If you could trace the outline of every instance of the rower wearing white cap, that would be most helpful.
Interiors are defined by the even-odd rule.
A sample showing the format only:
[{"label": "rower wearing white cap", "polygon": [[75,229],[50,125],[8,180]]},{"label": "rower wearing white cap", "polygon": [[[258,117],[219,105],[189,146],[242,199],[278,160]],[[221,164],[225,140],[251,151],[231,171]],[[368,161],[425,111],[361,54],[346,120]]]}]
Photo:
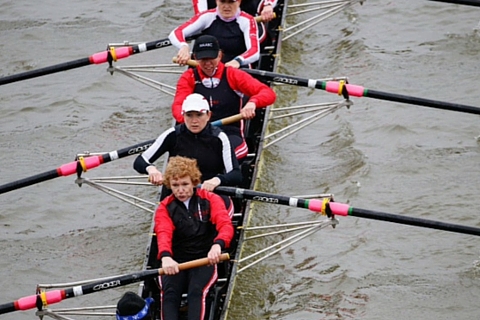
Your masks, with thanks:
[{"label": "rower wearing white cap", "polygon": [[147,150],[136,158],[133,168],[140,173],[149,174],[149,182],[160,186],[163,182],[163,174],[155,167],[154,162],[162,155],[168,152],[170,157],[175,156],[181,156],[196,159],[202,175],[202,188],[211,191],[219,185],[230,186],[240,185],[242,177],[234,151],[226,134],[220,129],[211,125],[209,121],[211,116],[209,102],[200,94],[194,93],[187,96],[182,105],[182,112],[185,123],[164,131]]}]

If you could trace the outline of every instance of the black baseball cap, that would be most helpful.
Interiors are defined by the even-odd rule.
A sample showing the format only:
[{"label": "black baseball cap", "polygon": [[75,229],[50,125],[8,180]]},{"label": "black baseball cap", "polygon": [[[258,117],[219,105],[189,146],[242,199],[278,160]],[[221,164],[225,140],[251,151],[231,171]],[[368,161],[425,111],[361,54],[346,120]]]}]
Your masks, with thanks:
[{"label": "black baseball cap", "polygon": [[193,52],[195,59],[201,59],[208,58],[213,59],[218,57],[220,49],[217,39],[213,36],[209,35],[202,35],[196,39],[193,48]]}]

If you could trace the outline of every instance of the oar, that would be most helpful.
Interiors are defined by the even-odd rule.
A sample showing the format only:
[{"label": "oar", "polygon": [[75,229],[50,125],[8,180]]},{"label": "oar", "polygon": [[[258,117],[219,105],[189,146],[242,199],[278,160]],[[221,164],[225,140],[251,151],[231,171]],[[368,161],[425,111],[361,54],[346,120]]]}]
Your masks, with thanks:
[{"label": "oar", "polygon": [[212,125],[215,126],[222,126],[231,124],[239,121],[243,119],[243,118],[242,114],[237,114],[232,116],[231,116],[211,122]]},{"label": "oar", "polygon": [[[0,78],[0,85],[3,85],[15,82],[29,79],[60,72],[95,64],[100,64],[108,62],[111,63],[120,59],[126,58],[132,55],[170,46],[172,42],[167,38],[163,39],[135,45],[116,48],[115,47],[111,47],[104,51],[96,53],[88,57],[83,58],[38,69],[25,72]],[[185,39],[189,42],[200,35],[196,35]],[[261,15],[254,18],[258,22],[262,21]]]},{"label": "oar", "polygon": [[[42,182],[50,180],[58,177],[71,175],[75,173],[79,174],[108,162],[136,154],[140,153],[146,150],[153,144],[155,140],[150,140],[131,146],[99,155],[87,157],[62,165],[55,169],[22,179],[2,185],[0,185],[0,194],[6,193],[18,189]],[[227,125],[242,119],[242,114],[238,114],[212,122],[212,125],[217,126]]]},{"label": "oar", "polygon": [[[0,314],[4,314],[20,310],[29,310],[38,306],[42,306],[44,302],[51,304],[57,303],[65,299],[71,298],[96,292],[119,287],[138,282],[160,275],[164,274],[163,268],[159,268],[160,269],[147,270],[111,278],[109,279],[91,283],[81,286],[77,286],[61,290],[55,290],[42,293],[35,295],[26,296],[15,301],[0,305]],[[184,270],[208,265],[209,261],[208,258],[203,258],[179,264],[179,270]],[[225,261],[230,259],[228,253],[223,253],[220,258],[221,261]]]},{"label": "oar", "polygon": [[397,102],[422,106],[441,109],[476,114],[480,114],[480,108],[472,106],[433,100],[397,94],[384,92],[368,89],[358,85],[352,85],[337,81],[323,81],[312,79],[302,78],[288,75],[253,69],[241,69],[254,76],[265,80],[298,86],[307,87],[324,90],[331,93],[342,94],[348,99],[348,95],[359,97],[367,97],[377,99]]},{"label": "oar", "polygon": [[431,1],[449,3],[453,4],[466,5],[475,6],[480,7],[480,1],[478,0],[429,0]]},{"label": "oar", "polygon": [[368,210],[350,207],[349,205],[330,201],[329,199],[317,200],[319,199],[305,199],[285,196],[232,187],[218,187],[214,189],[214,193],[226,195],[241,199],[245,199],[275,204],[287,205],[294,207],[305,208],[331,217],[332,215],[347,216],[354,216],[364,218],[391,222],[408,225],[429,228],[458,233],[480,236],[480,228],[466,226],[441,222],[419,218]]},{"label": "oar", "polygon": [[[2,85],[10,83],[42,76],[55,73],[62,71],[65,71],[93,64],[100,64],[108,62],[116,61],[120,59],[126,58],[132,55],[148,51],[166,47],[171,45],[169,38],[163,39],[135,45],[116,48],[112,47],[104,51],[96,53],[88,57],[83,58],[51,66],[25,72],[0,78],[0,85]],[[186,39],[191,41],[192,38]]]},{"label": "oar", "polygon": [[97,167],[102,164],[118,159],[122,158],[145,151],[156,140],[150,140],[132,146],[95,156],[90,156],[62,165],[55,169],[22,179],[9,183],[0,186],[0,194],[1,194],[35,184],[63,176],[68,176],[77,173],[85,172],[90,169]]}]

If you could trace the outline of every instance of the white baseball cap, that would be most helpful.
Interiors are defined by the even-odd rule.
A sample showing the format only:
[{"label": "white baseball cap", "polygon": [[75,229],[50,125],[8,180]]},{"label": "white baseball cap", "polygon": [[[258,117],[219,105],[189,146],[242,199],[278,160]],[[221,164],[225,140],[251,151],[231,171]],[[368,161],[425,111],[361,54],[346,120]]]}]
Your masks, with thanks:
[{"label": "white baseball cap", "polygon": [[203,113],[206,113],[211,110],[208,102],[206,98],[202,95],[197,93],[194,93],[187,96],[182,105],[182,114],[185,114],[186,112],[195,111]]}]

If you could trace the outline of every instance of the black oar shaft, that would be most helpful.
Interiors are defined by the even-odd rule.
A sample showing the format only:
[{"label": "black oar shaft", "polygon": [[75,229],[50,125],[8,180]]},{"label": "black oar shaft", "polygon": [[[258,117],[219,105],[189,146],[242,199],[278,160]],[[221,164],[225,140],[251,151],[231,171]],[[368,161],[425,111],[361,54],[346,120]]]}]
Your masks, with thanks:
[{"label": "black oar shaft", "polygon": [[446,231],[471,235],[480,236],[480,229],[478,228],[454,224],[420,218],[387,213],[363,209],[355,208],[351,208],[349,215],[364,218],[397,223],[414,226],[421,227],[429,228]]},{"label": "black oar shaft", "polygon": [[316,199],[306,199],[291,197],[239,188],[229,187],[218,187],[214,189],[215,193],[229,196],[241,199],[245,199],[275,204],[285,205],[302,208],[307,208],[315,212],[331,216],[331,214],[341,216],[352,216],[383,221],[428,228],[465,234],[480,236],[480,228],[466,226],[430,220],[414,217],[400,215],[362,209],[352,207],[346,204],[330,201],[327,199],[320,200]]},{"label": "black oar shaft", "polygon": [[62,71],[65,71],[85,66],[91,64],[90,59],[88,58],[83,58],[73,61],[59,64],[34,70],[28,71],[21,73],[0,78],[0,85],[8,84],[14,82],[25,80],[46,75]]},{"label": "black oar shaft", "polygon": [[480,1],[478,0],[430,0],[430,1],[447,3],[463,5],[467,5],[480,7]]},{"label": "black oar shaft", "polygon": [[[83,160],[77,160],[63,165],[55,169],[29,177],[5,184],[0,186],[0,194],[18,189],[49,180],[62,176],[66,176],[77,173],[78,170],[86,171],[87,169],[91,169],[105,163],[132,155],[140,153],[146,150],[156,140],[150,140],[144,142],[97,156],[88,157]],[[81,168],[78,168],[80,164]]]},{"label": "black oar shaft", "polygon": [[260,79],[297,86],[307,87],[324,90],[331,93],[340,94],[344,94],[344,96],[367,97],[382,100],[397,102],[422,106],[446,110],[455,111],[480,115],[480,108],[466,105],[446,102],[422,98],[397,94],[378,91],[365,88],[361,86],[348,84],[340,84],[340,82],[334,81],[322,81],[314,79],[309,79],[266,71],[246,69],[241,69]]},{"label": "black oar shaft", "polygon": [[317,199],[305,199],[285,196],[257,191],[246,189],[231,187],[225,187],[221,186],[214,189],[214,192],[218,194],[226,195],[240,199],[244,199],[262,202],[275,204],[286,205],[293,207],[304,208],[309,209],[313,211],[320,212],[322,205],[322,201]]},{"label": "black oar shaft", "polygon": [[332,214],[342,216],[353,216],[370,219],[390,222],[414,226],[429,228],[446,231],[480,236],[480,228],[466,226],[448,223],[414,217],[375,211],[363,209],[355,208],[348,205],[336,202],[329,202],[324,213],[322,210],[322,213]]},{"label": "black oar shaft", "polygon": [[[158,269],[146,270],[130,274],[120,276],[100,281],[95,282],[81,286],[77,286],[62,290],[55,290],[21,298],[13,302],[11,302],[0,305],[0,314],[10,313],[19,310],[28,310],[36,307],[37,305],[38,299],[43,299],[45,303],[50,304],[57,303],[65,299],[118,287],[142,281],[149,278],[165,274],[162,268]],[[179,271],[208,265],[210,263],[208,258],[202,258],[178,264]],[[226,261],[230,259],[228,252],[220,255],[220,261]]]},{"label": "black oar shaft", "polygon": [[25,187],[41,182],[50,180],[59,177],[59,172],[55,169],[26,178],[22,179],[9,183],[0,186],[0,194],[6,193],[10,191],[11,191]]},{"label": "black oar shaft", "polygon": [[[99,52],[88,57],[79,59],[42,68],[0,78],[0,85],[2,85],[10,83],[33,78],[86,66],[92,64],[100,64],[110,62],[129,57],[131,55],[171,46],[172,45],[169,38],[134,45],[117,48],[109,48],[109,50]],[[185,39],[188,41],[194,40],[198,35]]]},{"label": "black oar shaft", "polygon": [[369,89],[366,92],[365,97],[373,98],[377,99],[397,102],[422,106],[440,109],[454,111],[469,113],[480,115],[480,108],[475,107],[471,106],[453,103],[446,102],[442,102],[434,100],[422,98],[403,95],[383,92]]}]

